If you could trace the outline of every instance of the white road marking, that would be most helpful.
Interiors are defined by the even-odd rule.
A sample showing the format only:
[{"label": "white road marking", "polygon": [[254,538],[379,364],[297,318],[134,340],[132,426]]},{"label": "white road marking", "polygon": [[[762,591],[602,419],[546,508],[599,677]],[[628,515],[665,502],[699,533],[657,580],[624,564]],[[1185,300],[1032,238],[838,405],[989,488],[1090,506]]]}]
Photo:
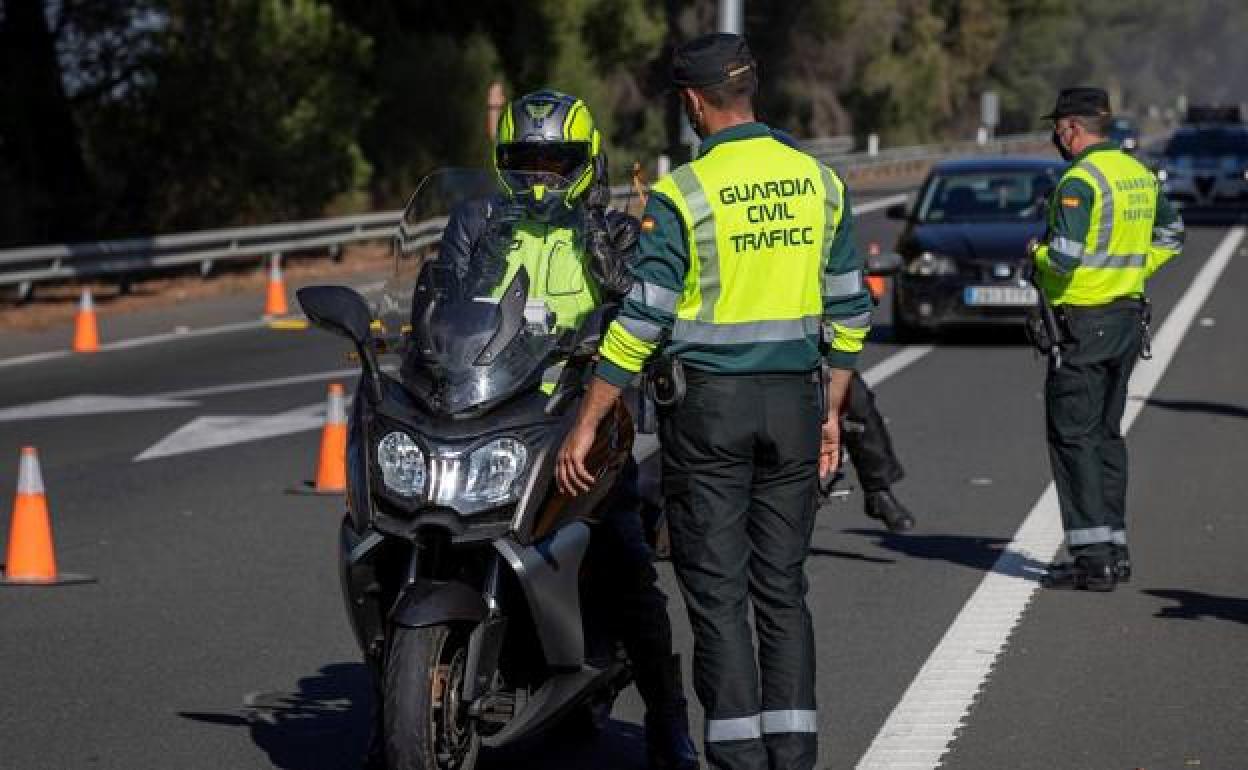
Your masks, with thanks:
[{"label": "white road marking", "polygon": [[0,409],[0,423],[52,417],[64,417],[191,407],[197,405],[197,401],[179,400],[158,396],[127,396],[82,394],[26,405]]},{"label": "white road marking", "polygon": [[273,415],[227,416],[212,416],[196,418],[135,457],[134,462],[142,461],[217,448],[312,430],[324,425],[326,404],[322,402]]},{"label": "white road marking", "polygon": [[[356,379],[359,375],[361,370],[356,367],[262,380],[216,385],[155,394],[151,397],[171,399],[194,398],[272,388],[337,379]],[[383,370],[391,371],[394,367],[382,366]]]},{"label": "white road marking", "polygon": [[[1050,484],[1023,522],[1009,547],[1003,552],[930,655],[857,765],[857,770],[935,770],[949,750],[969,711],[1038,585],[1035,575],[1028,575],[1027,561],[1047,563],[1054,557],[1063,539],[1055,487]],[[1220,243],[1153,339],[1153,360],[1139,362],[1129,385],[1131,397],[1123,421],[1123,432],[1129,430],[1147,399],[1159,383],[1185,335],[1245,235],[1245,228],[1234,227]]]},{"label": "white road marking", "polygon": [[854,215],[858,215],[870,212],[896,204],[905,202],[908,198],[908,194],[902,193],[864,202],[860,204],[856,203],[851,203]]},{"label": "white road marking", "polygon": [[929,345],[919,345],[906,347],[876,364],[860,374],[872,389],[933,351],[933,347]]},{"label": "white road marking", "polygon": [[46,352],[23,355],[1,360],[0,361],[0,368],[12,367],[66,357],[70,355],[72,351],[64,350]]},{"label": "white road marking", "polygon": [[[197,328],[180,325],[170,332],[147,335],[104,343],[100,347],[101,352],[109,352],[133,349],[171,341],[218,335],[269,327],[270,319],[258,319]],[[73,354],[69,349],[22,355],[0,360],[0,368],[14,367],[67,357]],[[383,281],[363,284],[355,287],[361,294],[369,294],[379,291],[387,284]],[[296,312],[289,317],[302,319],[306,317]]]},{"label": "white road marking", "polygon": [[250,330],[264,327],[268,321],[255,320],[198,328],[179,327],[182,331],[176,330],[172,332],[149,335],[101,344],[100,350],[106,352],[132,349],[174,340],[181,340]]}]

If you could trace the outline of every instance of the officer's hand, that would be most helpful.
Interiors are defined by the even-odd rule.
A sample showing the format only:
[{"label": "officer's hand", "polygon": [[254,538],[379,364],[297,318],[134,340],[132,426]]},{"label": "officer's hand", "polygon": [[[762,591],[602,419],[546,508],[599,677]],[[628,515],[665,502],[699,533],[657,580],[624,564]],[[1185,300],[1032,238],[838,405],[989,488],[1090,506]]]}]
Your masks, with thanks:
[{"label": "officer's hand", "polygon": [[556,481],[559,489],[563,494],[574,497],[589,490],[596,480],[594,474],[587,469],[585,462],[595,437],[595,427],[577,424],[567,436],[557,457],[556,466]]},{"label": "officer's hand", "polygon": [[823,478],[836,471],[839,467],[840,455],[840,431],[839,418],[835,417],[825,420],[822,425],[819,464],[819,477]]}]

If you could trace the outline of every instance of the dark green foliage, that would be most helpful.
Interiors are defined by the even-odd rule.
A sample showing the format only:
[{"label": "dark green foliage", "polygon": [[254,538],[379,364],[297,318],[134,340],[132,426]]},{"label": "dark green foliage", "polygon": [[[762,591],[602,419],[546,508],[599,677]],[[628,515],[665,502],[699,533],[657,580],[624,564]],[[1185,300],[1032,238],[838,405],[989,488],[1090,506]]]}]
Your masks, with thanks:
[{"label": "dark green foliage", "polygon": [[[674,95],[664,89],[670,45],[714,28],[716,0],[117,0],[0,0],[0,245],[214,227],[400,205],[424,174],[439,166],[489,163],[486,90],[499,81],[509,97],[549,85],[586,99],[603,131],[617,184],[636,158],[651,168],[655,155],[674,141],[679,113]],[[980,93],[993,88],[1001,94],[1001,132],[1039,130],[1059,86],[1094,83],[1108,87],[1119,109],[1176,108],[1180,93],[1190,101],[1240,101],[1248,66],[1248,3],[1232,0],[807,0],[797,2],[746,1],[746,30],[761,66],[760,115],[801,137],[878,133],[886,146],[972,136],[978,124]]]}]

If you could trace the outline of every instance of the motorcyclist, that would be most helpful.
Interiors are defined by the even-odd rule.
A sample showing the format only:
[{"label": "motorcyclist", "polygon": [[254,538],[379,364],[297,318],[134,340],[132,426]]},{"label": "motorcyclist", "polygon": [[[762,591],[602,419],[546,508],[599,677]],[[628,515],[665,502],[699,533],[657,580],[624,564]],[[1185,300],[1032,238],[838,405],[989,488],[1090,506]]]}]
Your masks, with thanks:
[{"label": "motorcyclist", "polygon": [[[498,296],[522,264],[530,276],[530,300],[545,300],[558,328],[575,328],[596,306],[622,298],[633,285],[628,267],[641,232],[636,218],[611,210],[605,153],[588,107],[577,97],[546,89],[514,100],[500,115],[494,158],[500,189],[498,196],[466,202],[453,210],[446,225],[439,259],[448,263],[466,296]],[[672,652],[672,633],[663,592],[658,588],[653,556],[643,537],[636,465],[630,457],[591,541],[589,560],[591,583],[599,601],[586,602],[588,613],[598,612],[629,653],[636,685],[646,706],[645,733],[652,768],[697,769],[697,751],[690,737],[678,657]]]}]

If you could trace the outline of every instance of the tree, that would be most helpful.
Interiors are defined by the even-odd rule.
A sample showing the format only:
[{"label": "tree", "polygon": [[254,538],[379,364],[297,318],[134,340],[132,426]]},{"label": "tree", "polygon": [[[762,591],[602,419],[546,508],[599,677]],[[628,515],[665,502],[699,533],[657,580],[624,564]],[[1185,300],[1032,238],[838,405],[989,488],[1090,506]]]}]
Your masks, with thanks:
[{"label": "tree", "polygon": [[90,231],[93,187],[80,142],[79,133],[62,80],[53,35],[41,0],[7,0],[0,23],[0,104],[5,106],[0,111],[0,244],[41,241],[81,235]]}]

